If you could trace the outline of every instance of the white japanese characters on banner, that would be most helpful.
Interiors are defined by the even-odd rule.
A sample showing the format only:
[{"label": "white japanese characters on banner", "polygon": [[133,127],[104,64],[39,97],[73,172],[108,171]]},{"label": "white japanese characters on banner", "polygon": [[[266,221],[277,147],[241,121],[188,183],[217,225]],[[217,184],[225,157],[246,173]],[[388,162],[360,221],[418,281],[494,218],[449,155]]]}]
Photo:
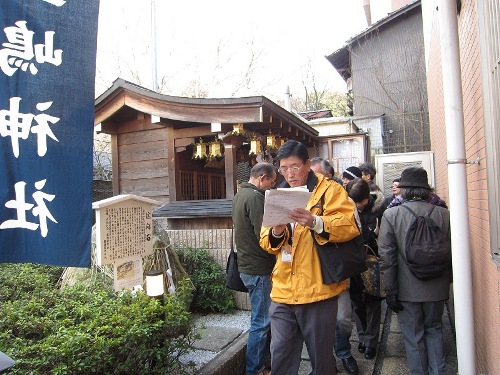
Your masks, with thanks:
[{"label": "white japanese characters on banner", "polygon": [[28,262],[67,266],[90,267],[92,211],[92,159],[95,65],[97,34],[98,0],[75,1],[49,0],[8,0],[2,2],[0,19],[0,128],[0,262]]}]

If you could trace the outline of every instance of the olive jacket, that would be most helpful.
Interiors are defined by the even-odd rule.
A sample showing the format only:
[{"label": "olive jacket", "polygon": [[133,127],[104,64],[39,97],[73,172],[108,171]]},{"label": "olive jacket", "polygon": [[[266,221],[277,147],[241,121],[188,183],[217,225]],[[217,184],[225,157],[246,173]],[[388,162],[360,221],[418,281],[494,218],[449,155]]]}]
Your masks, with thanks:
[{"label": "olive jacket", "polygon": [[240,189],[234,197],[232,204],[232,216],[234,228],[234,239],[238,255],[238,267],[240,272],[252,275],[270,275],[274,267],[276,260],[276,256],[268,253],[261,248],[259,244],[260,232],[262,222],[264,207],[264,198],[265,190],[260,189],[250,183],[246,182],[241,184]]}]

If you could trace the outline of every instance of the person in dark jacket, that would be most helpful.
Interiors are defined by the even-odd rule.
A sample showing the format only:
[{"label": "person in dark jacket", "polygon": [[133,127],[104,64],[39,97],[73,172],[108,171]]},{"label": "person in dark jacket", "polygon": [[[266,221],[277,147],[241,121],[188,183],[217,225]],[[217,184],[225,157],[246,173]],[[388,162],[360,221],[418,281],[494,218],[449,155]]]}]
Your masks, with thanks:
[{"label": "person in dark jacket", "polygon": [[358,167],[354,166],[350,166],[343,172],[341,180],[342,180],[343,184],[345,188],[349,182],[357,178],[361,178],[362,174],[361,170]]},{"label": "person in dark jacket", "polygon": [[[351,352],[351,346],[350,339],[352,331],[352,308],[349,290],[348,288],[339,294],[338,299],[338,304],[337,317],[335,331],[335,351],[336,355],[341,361],[345,370],[349,373],[358,373],[359,368],[357,363]],[[327,160],[319,157],[310,158],[311,168],[315,173],[319,173],[328,178],[333,175],[327,173],[329,167],[331,168]],[[343,187],[343,182],[339,179],[336,180]]]},{"label": "person in dark jacket", "polygon": [[260,247],[259,241],[264,209],[265,191],[272,188],[276,180],[277,174],[276,168],[271,163],[258,163],[251,169],[249,181],[241,184],[240,189],[234,197],[232,204],[232,216],[234,228],[235,243],[238,255],[238,266],[242,281],[248,289],[251,308],[251,321],[246,354],[246,374],[253,375],[259,375],[266,374],[266,364],[270,359],[270,317],[269,313],[271,284],[270,276],[276,261],[276,256],[268,253]]},{"label": "person in dark jacket", "polygon": [[[381,303],[382,299],[368,294],[363,293],[364,286],[361,274],[351,278],[350,292],[356,326],[359,340],[358,351],[364,354],[365,359],[372,359],[375,357],[379,338],[381,311]],[[377,199],[371,194],[370,187],[367,181],[361,178],[350,181],[346,188],[351,199],[355,202],[358,212],[365,246],[369,246],[377,256],[378,254],[377,242],[379,223],[385,209],[383,196],[379,195]]]},{"label": "person in dark jacket", "polygon": [[[404,261],[406,252],[405,236],[414,220],[413,214],[400,205],[386,210],[383,216],[378,240],[379,244],[380,262],[387,297],[386,301],[390,309],[397,313],[398,322],[403,336],[406,350],[408,367],[412,375],[442,375],[446,374],[442,325],[442,318],[445,300],[449,299],[449,288],[451,280],[451,270],[447,270],[438,277],[422,280],[414,276]],[[433,208],[433,204],[428,202],[431,198],[431,189],[428,183],[427,172],[422,168],[410,167],[403,171],[400,181],[401,195],[403,199],[402,205],[409,207],[418,215],[425,215]],[[450,232],[450,214],[448,210],[438,204],[432,211],[430,218],[444,231]]]}]

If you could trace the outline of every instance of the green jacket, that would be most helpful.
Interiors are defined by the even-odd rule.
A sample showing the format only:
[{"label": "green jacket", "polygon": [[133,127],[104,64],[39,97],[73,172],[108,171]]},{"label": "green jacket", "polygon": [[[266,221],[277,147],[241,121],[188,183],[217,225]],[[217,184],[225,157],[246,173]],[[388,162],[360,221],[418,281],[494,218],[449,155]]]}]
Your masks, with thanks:
[{"label": "green jacket", "polygon": [[232,204],[232,215],[234,230],[235,243],[238,255],[238,267],[240,272],[253,275],[270,275],[274,267],[276,260],[276,256],[268,253],[260,247],[259,240],[264,208],[265,191],[250,183],[246,182],[241,184],[240,189],[234,197]]}]

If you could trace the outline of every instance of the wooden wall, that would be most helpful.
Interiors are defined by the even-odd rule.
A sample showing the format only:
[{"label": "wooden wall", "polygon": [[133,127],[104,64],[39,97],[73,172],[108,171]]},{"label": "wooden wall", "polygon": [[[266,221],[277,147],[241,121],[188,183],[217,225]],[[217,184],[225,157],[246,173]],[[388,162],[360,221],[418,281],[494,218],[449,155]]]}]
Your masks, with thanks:
[{"label": "wooden wall", "polygon": [[169,201],[170,192],[169,179],[168,148],[168,128],[157,128],[159,129],[144,130],[136,132],[123,133],[116,135],[118,168],[113,170],[118,171],[119,194],[133,194],[165,202]]}]

